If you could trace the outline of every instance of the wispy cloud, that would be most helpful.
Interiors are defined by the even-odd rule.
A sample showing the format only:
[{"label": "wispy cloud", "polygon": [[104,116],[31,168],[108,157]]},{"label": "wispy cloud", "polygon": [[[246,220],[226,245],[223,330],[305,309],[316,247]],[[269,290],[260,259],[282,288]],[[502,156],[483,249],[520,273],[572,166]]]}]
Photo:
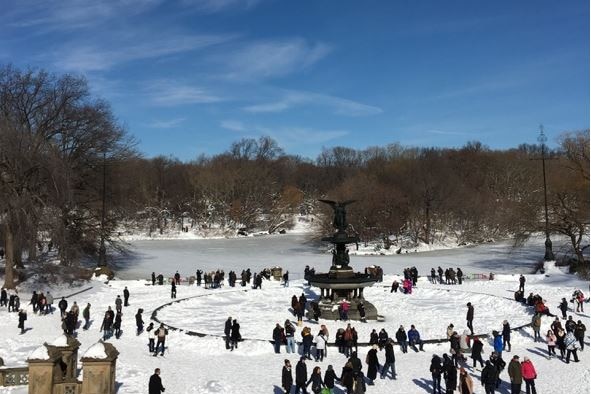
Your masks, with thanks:
[{"label": "wispy cloud", "polygon": [[302,39],[297,39],[263,41],[247,43],[236,49],[217,56],[215,60],[223,64],[226,69],[225,77],[235,80],[248,81],[270,78],[281,77],[307,68],[319,61],[331,51],[330,47],[323,43],[309,43]]},{"label": "wispy cloud", "polygon": [[162,57],[201,49],[225,42],[233,38],[228,35],[179,35],[155,39],[151,37],[144,37],[145,42],[139,43],[115,43],[110,47],[84,46],[64,48],[57,56],[56,65],[63,69],[82,72],[106,70],[118,64],[138,60]]},{"label": "wispy cloud", "polygon": [[223,120],[220,124],[221,127],[228,130],[240,132],[243,132],[247,130],[247,128],[242,122],[233,120]]},{"label": "wispy cloud", "polygon": [[182,124],[186,119],[186,118],[182,117],[184,118],[178,118],[167,120],[162,120],[154,121],[146,125],[149,127],[152,128],[162,129],[166,129],[175,128]]},{"label": "wispy cloud", "polygon": [[273,101],[247,106],[243,108],[245,111],[253,113],[280,112],[299,106],[310,105],[326,107],[330,108],[335,114],[350,116],[361,116],[376,115],[384,112],[381,108],[334,96],[310,92],[300,91],[285,91],[279,99]]},{"label": "wispy cloud", "polygon": [[203,88],[180,83],[176,81],[168,80],[160,80],[149,83],[144,87],[144,91],[148,96],[150,103],[157,106],[173,106],[195,104],[213,103],[222,101],[222,98],[209,92]]},{"label": "wispy cloud", "polygon": [[183,0],[183,3],[193,8],[197,11],[204,13],[215,13],[225,11],[232,9],[242,9],[244,10],[253,8],[261,2],[261,0]]},{"label": "wispy cloud", "polygon": [[465,132],[454,131],[450,131],[435,129],[431,129],[426,131],[426,133],[431,134],[446,136],[468,136],[472,134]]},{"label": "wispy cloud", "polygon": [[122,16],[136,15],[149,9],[162,2],[162,0],[132,0],[110,1],[62,0],[46,0],[42,1],[32,0],[8,0],[8,4],[3,4],[3,8],[7,10],[3,15],[7,25],[11,27],[22,28],[34,27],[38,29],[42,27],[46,30],[68,30],[89,27],[114,18]]}]

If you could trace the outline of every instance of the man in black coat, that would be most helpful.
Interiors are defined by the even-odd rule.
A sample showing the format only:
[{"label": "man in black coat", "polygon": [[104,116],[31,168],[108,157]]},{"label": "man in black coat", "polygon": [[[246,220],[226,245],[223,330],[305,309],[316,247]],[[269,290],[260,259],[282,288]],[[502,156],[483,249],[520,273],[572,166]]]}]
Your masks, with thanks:
[{"label": "man in black coat", "polygon": [[468,308],[466,318],[467,322],[467,326],[470,330],[471,331],[471,335],[474,335],[473,327],[474,309],[474,308],[470,302],[468,302],[467,305]]},{"label": "man in black coat", "polygon": [[290,394],[293,383],[293,379],[291,370],[292,368],[289,360],[287,359],[285,360],[284,361],[284,365],[282,371],[282,387],[285,391],[286,394]]},{"label": "man in black coat", "polygon": [[305,363],[305,357],[301,357],[300,360],[296,366],[296,389],[295,394],[299,394],[301,389],[303,394],[307,394],[306,386],[307,378],[307,367]]},{"label": "man in black coat", "polygon": [[135,316],[136,319],[137,335],[140,335],[143,330],[143,328],[144,322],[142,317],[143,309],[139,308]]},{"label": "man in black coat", "polygon": [[163,387],[161,379],[159,375],[160,375],[160,369],[156,368],[154,374],[150,377],[149,384],[149,394],[159,394],[165,391],[165,388]]},{"label": "man in black coat", "polygon": [[381,371],[381,379],[385,379],[386,376],[389,369],[391,369],[392,375],[392,379],[396,379],[395,358],[393,345],[394,343],[393,339],[389,339],[385,346],[385,361]]},{"label": "man in black coat", "polygon": [[125,287],[123,292],[124,298],[124,305],[125,307],[129,306],[129,299],[130,293],[127,287]]},{"label": "man in black coat", "polygon": [[58,308],[60,309],[62,319],[65,316],[68,303],[65,299],[65,297],[62,297],[62,298],[58,304]]},{"label": "man in black coat", "polygon": [[225,335],[225,339],[226,349],[230,349],[230,337],[232,326],[232,317],[228,317],[228,318],[225,323],[224,333]]},{"label": "man in black coat", "polygon": [[151,278],[152,282],[152,286],[154,286],[156,282],[156,277],[155,272],[152,272]]},{"label": "man in black coat", "polygon": [[481,382],[485,389],[485,394],[493,394],[495,391],[497,380],[497,371],[494,365],[493,365],[488,359],[484,368],[481,375]]}]

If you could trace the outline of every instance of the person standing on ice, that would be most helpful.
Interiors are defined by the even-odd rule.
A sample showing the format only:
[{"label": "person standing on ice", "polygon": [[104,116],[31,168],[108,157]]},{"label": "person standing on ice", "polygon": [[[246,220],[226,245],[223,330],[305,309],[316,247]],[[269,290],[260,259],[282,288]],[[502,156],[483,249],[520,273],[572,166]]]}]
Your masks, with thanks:
[{"label": "person standing on ice", "polygon": [[457,384],[457,370],[453,363],[450,359],[447,354],[443,354],[443,368],[444,378],[446,386],[446,394],[453,394],[456,388]]},{"label": "person standing on ice", "polygon": [[225,341],[226,345],[226,349],[230,349],[231,336],[232,322],[232,317],[228,317],[228,318],[225,323],[224,329]]},{"label": "person standing on ice", "polygon": [[117,295],[115,302],[116,310],[116,312],[121,312],[122,308],[122,305],[123,301],[121,299],[120,295]]},{"label": "person standing on ice", "polygon": [[176,282],[176,285],[180,285],[180,275],[178,271],[177,270],[174,276],[174,282]]},{"label": "person standing on ice", "polygon": [[137,331],[136,335],[140,335],[143,330],[143,328],[144,322],[142,317],[143,309],[139,308],[135,316],[136,320],[136,323]]},{"label": "person standing on ice", "polygon": [[282,387],[285,392],[285,394],[290,394],[293,383],[292,367],[290,361],[287,359],[284,360],[284,365],[282,369]]},{"label": "person standing on ice", "polygon": [[320,394],[322,389],[325,385],[322,378],[321,369],[318,365],[313,370],[309,380],[307,381],[306,386],[307,387],[311,382],[312,386],[311,389],[314,394]]},{"label": "person standing on ice", "polygon": [[327,389],[328,388],[329,389],[329,393],[332,394],[335,386],[335,380],[337,380],[337,377],[332,365],[328,365],[327,369],[325,373],[323,381]]},{"label": "person standing on ice", "polygon": [[486,394],[494,394],[495,392],[497,380],[497,372],[495,366],[488,359],[484,368],[481,374],[481,382],[484,387]]},{"label": "person standing on ice", "polygon": [[431,360],[430,371],[432,376],[433,382],[433,394],[442,394],[441,387],[441,377],[442,371],[441,358],[437,355],[433,355]]},{"label": "person standing on ice", "polygon": [[465,369],[462,366],[460,369],[459,378],[459,382],[458,389],[461,394],[473,394],[473,383],[472,379]]},{"label": "person standing on ice", "polygon": [[532,328],[534,332],[534,342],[542,341],[541,340],[540,332],[541,324],[541,314],[537,313],[533,315],[532,320]]},{"label": "person standing on ice", "polygon": [[511,330],[510,325],[507,320],[504,320],[503,323],[502,333],[503,341],[503,349],[504,351],[506,347],[508,347],[507,351],[510,352],[511,350],[511,345],[510,340]]},{"label": "person standing on ice", "polygon": [[276,325],[274,329],[273,328],[272,336],[274,344],[274,350],[276,354],[280,354],[280,347],[284,336],[284,332],[282,327],[281,327],[279,323],[276,323]]},{"label": "person standing on ice", "polygon": [[317,363],[318,361],[322,362],[325,356],[325,348],[326,350],[327,339],[324,335],[322,331],[319,331],[318,335],[315,337],[316,351],[316,355],[315,359]]},{"label": "person standing on ice", "polygon": [[473,368],[476,368],[477,361],[478,362],[480,363],[480,368],[483,368],[484,364],[482,357],[483,348],[483,344],[478,337],[474,337],[471,353],[471,357],[473,360]]},{"label": "person standing on ice", "polygon": [[366,363],[368,366],[367,378],[369,379],[369,385],[374,385],[374,380],[376,379],[379,366],[378,355],[377,357],[378,346],[374,344],[368,352],[366,356]]},{"label": "person standing on ice", "polygon": [[171,299],[176,299],[177,292],[176,288],[176,284],[174,280],[171,283]]},{"label": "person standing on ice", "polygon": [[165,391],[165,389],[162,384],[162,382],[160,376],[160,369],[156,368],[153,375],[150,377],[149,384],[149,394],[159,394]]},{"label": "person standing on ice", "polygon": [[236,349],[238,343],[241,339],[240,329],[240,325],[235,318],[232,323],[232,326],[230,336],[231,341],[230,346],[230,350],[233,351],[235,347]]},{"label": "person standing on ice", "polygon": [[122,312],[121,311],[117,311],[114,321],[114,322],[113,326],[116,339],[119,339],[121,335],[122,314]]},{"label": "person standing on ice", "polygon": [[562,300],[558,307],[561,311],[563,320],[566,320],[567,316],[568,307],[568,303],[566,299],[567,298],[562,298]]},{"label": "person standing on ice", "polygon": [[458,283],[460,285],[462,284],[463,274],[462,270],[458,267],[457,269],[457,273]]},{"label": "person standing on ice", "polygon": [[394,346],[394,341],[391,339],[389,339],[385,346],[385,361],[381,371],[381,379],[385,379],[389,369],[391,371],[392,377],[395,381],[396,377],[395,358],[393,344]]},{"label": "person standing on ice", "polygon": [[509,363],[508,368],[508,373],[510,378],[511,386],[511,394],[521,394],[521,388],[523,381],[521,366],[518,355],[515,355]]},{"label": "person standing on ice", "polygon": [[[24,327],[24,323],[27,319],[27,313],[23,309],[19,309],[21,310],[18,313],[18,329],[19,327],[21,331],[20,334],[24,334],[26,331]],[[575,356],[576,358],[576,354],[575,352]]]},{"label": "person standing on ice", "polygon": [[156,277],[155,272],[152,272],[151,278],[152,282],[152,286],[154,286],[156,282]]},{"label": "person standing on ice", "polygon": [[63,318],[65,316],[68,303],[65,299],[65,297],[62,297],[62,298],[58,304],[58,308],[60,309],[61,317]]},{"label": "person standing on ice", "polygon": [[284,329],[286,341],[286,352],[289,353],[295,353],[295,342],[294,338],[295,334],[295,328],[292,323],[288,320],[286,320],[284,324]]},{"label": "person standing on ice", "polygon": [[524,288],[526,280],[522,273],[519,278],[519,291],[523,292],[523,293],[525,292]]},{"label": "person standing on ice", "polygon": [[130,293],[127,287],[126,285],[123,291],[124,299],[124,305],[125,307],[129,306],[129,301]]},{"label": "person standing on ice", "polygon": [[474,308],[470,302],[467,303],[467,308],[468,308],[466,317],[467,323],[467,327],[470,329],[471,335],[474,335],[473,325],[474,313]]},{"label": "person standing on ice", "polygon": [[161,356],[164,356],[166,335],[167,336],[169,331],[165,328],[163,323],[161,323],[160,327],[156,330],[155,335],[157,339],[157,341],[154,353],[154,357],[156,357],[158,353],[158,350],[161,349]]},{"label": "person standing on ice", "polygon": [[572,354],[574,358],[574,362],[579,362],[577,352],[579,345],[577,340],[574,335],[575,334],[572,331],[568,332],[567,331],[564,341],[566,348],[567,353],[566,356],[566,364],[570,363],[570,359],[571,355]]},{"label": "person standing on ice", "polygon": [[581,320],[578,320],[576,325],[575,327],[574,334],[575,338],[579,341],[581,351],[585,350],[584,349],[584,338],[586,330],[586,326],[583,324]]}]

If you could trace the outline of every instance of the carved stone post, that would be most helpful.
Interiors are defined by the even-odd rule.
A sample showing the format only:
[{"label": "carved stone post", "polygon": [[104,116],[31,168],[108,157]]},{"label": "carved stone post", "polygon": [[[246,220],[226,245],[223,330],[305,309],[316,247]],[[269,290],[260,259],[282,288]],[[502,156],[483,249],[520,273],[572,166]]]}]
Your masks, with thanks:
[{"label": "carved stone post", "polygon": [[119,353],[112,344],[100,341],[89,348],[84,355],[81,360],[83,364],[83,371],[82,394],[115,394],[116,365],[116,361]]}]

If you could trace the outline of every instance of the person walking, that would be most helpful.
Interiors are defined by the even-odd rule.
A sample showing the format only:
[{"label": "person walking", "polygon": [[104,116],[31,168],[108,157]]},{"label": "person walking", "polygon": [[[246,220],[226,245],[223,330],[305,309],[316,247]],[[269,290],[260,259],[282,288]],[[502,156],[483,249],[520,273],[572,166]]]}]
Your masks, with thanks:
[{"label": "person walking", "polygon": [[562,300],[558,307],[560,310],[562,314],[562,319],[566,321],[568,308],[568,303],[566,299],[567,298],[562,298]]},{"label": "person walking", "polygon": [[321,363],[323,360],[325,355],[325,351],[327,342],[327,338],[326,338],[321,330],[315,338],[316,348],[316,359],[315,357],[316,362],[320,361]]},{"label": "person walking", "polygon": [[393,345],[394,343],[393,339],[389,339],[384,347],[385,351],[385,361],[381,371],[381,379],[385,379],[389,369],[391,371],[393,381],[396,379],[395,358]]},{"label": "person walking", "polygon": [[160,376],[160,369],[156,368],[153,375],[150,377],[149,382],[149,394],[159,394],[165,391],[165,389],[162,384],[162,382]]},{"label": "person walking", "polygon": [[519,292],[520,290],[523,294],[525,292],[524,289],[525,284],[526,280],[522,273],[519,278]]},{"label": "person walking", "polygon": [[293,384],[292,367],[290,361],[287,359],[284,360],[284,365],[282,369],[282,387],[285,392],[285,394],[290,394]]},{"label": "person walking", "polygon": [[121,310],[120,312],[119,310],[116,314],[113,325],[115,337],[117,339],[119,339],[121,335],[122,313]]},{"label": "person walking", "polygon": [[494,394],[496,386],[497,380],[497,371],[495,367],[490,360],[487,360],[484,368],[481,374],[481,382],[485,389],[485,394]]},{"label": "person walking", "polygon": [[121,312],[122,308],[123,301],[122,300],[120,296],[121,295],[117,295],[116,300],[115,299],[116,312]]},{"label": "person walking", "polygon": [[586,330],[586,326],[583,324],[581,320],[578,320],[576,325],[575,327],[574,334],[575,338],[579,341],[581,351],[585,350],[584,349],[584,338]]},{"label": "person walking", "polygon": [[274,329],[273,328],[272,336],[274,348],[274,350],[276,354],[280,354],[280,347],[284,336],[283,329],[278,322],[276,325]]},{"label": "person walking", "polygon": [[152,272],[151,277],[152,282],[152,286],[155,286],[156,280],[156,276],[155,272]]},{"label": "person walking", "polygon": [[306,387],[311,384],[312,384],[311,388],[313,393],[316,394],[320,394],[322,389],[325,385],[322,378],[321,369],[318,365],[313,370],[309,380],[307,381],[306,386]]},{"label": "person walking", "polygon": [[307,367],[305,363],[306,358],[302,356],[296,366],[296,387],[295,394],[299,394],[301,389],[303,394],[307,394],[306,386],[307,380]]},{"label": "person walking", "polygon": [[136,325],[137,329],[136,335],[140,335],[143,330],[143,328],[144,322],[142,317],[143,309],[139,308],[135,316],[136,321]]},{"label": "person walking", "polygon": [[295,353],[295,341],[294,337],[295,333],[295,328],[292,323],[288,320],[286,320],[284,326],[284,330],[286,341],[286,352],[289,353]]},{"label": "person walking", "polygon": [[537,313],[535,313],[532,318],[532,327],[534,334],[534,342],[537,342],[542,340],[540,335],[541,321],[541,314]]},{"label": "person walking", "polygon": [[461,394],[473,394],[473,383],[472,379],[465,369],[462,367],[460,368],[458,389]]},{"label": "person walking", "polygon": [[508,366],[508,373],[510,378],[511,386],[511,394],[521,394],[521,388],[523,381],[522,370],[518,355],[514,355]]},{"label": "person walking", "polygon": [[527,356],[525,356],[521,366],[522,375],[526,385],[526,394],[537,394],[535,386],[535,379],[537,378],[537,374],[535,368],[533,364]]},{"label": "person walking", "polygon": [[173,280],[171,283],[171,299],[176,299],[177,292],[176,285],[175,281]]},{"label": "person walking", "polygon": [[561,328],[555,333],[556,337],[556,345],[558,348],[560,352],[560,359],[563,360],[565,356],[566,352],[565,335],[565,331]]},{"label": "person walking", "polygon": [[91,304],[87,302],[87,306],[83,309],[82,315],[85,321],[85,323],[83,327],[83,330],[88,330],[88,329],[90,325],[90,310]]},{"label": "person walking", "polygon": [[556,346],[556,337],[553,331],[552,330],[548,330],[547,332],[546,339],[548,350],[548,358],[550,359],[553,355],[556,356],[555,348]]},{"label": "person walking", "polygon": [[430,369],[433,381],[433,394],[442,394],[441,387],[441,376],[443,369],[441,362],[441,358],[437,355],[433,355],[431,362]]},{"label": "person walking", "polygon": [[467,327],[470,329],[471,335],[474,335],[473,325],[474,313],[474,308],[470,302],[468,302],[467,305],[468,310],[467,311],[466,319],[467,323]]},{"label": "person walking", "polygon": [[375,378],[376,380],[379,363],[377,355],[378,347],[377,345],[373,345],[371,349],[368,352],[366,356],[366,363],[368,366],[367,378],[369,379],[369,385],[374,385]]},{"label": "person walking", "polygon": [[483,348],[483,344],[478,337],[474,337],[474,340],[472,346],[471,353],[471,357],[473,360],[473,368],[477,368],[476,367],[478,361],[480,364],[480,368],[484,368],[484,363],[482,357]]},{"label": "person walking", "polygon": [[566,349],[566,364],[570,363],[570,359],[571,355],[572,354],[574,358],[574,362],[579,362],[577,352],[579,345],[579,344],[572,331],[568,332],[567,332],[565,337],[564,342]]},{"label": "person walking", "polygon": [[328,365],[327,369],[324,376],[324,380],[323,380],[325,385],[328,389],[330,394],[332,394],[335,386],[335,380],[337,380],[337,377],[332,365]]}]

